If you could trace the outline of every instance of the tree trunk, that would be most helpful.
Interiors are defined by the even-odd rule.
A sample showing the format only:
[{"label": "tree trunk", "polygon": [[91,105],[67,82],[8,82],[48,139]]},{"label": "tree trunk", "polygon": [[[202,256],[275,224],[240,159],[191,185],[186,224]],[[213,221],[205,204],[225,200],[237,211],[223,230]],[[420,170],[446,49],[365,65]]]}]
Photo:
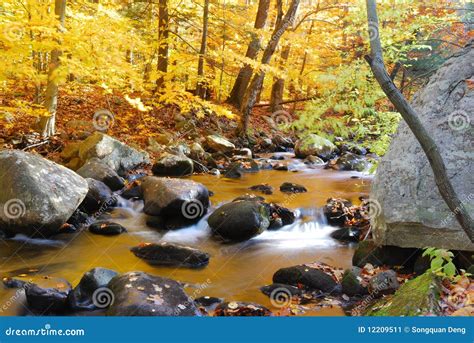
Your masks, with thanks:
[{"label": "tree trunk", "polygon": [[158,58],[157,69],[160,74],[156,82],[156,90],[160,89],[164,82],[165,75],[167,74],[168,69],[169,41],[168,43],[169,31],[169,19],[168,4],[168,0],[159,0],[159,8],[158,39],[159,43],[158,50]]},{"label": "tree trunk", "polygon": [[204,62],[206,53],[207,45],[208,28],[209,6],[209,0],[205,0],[204,4],[203,21],[203,29],[202,34],[201,45],[199,54],[198,69],[198,80],[196,90],[196,94],[203,99],[206,98],[207,86],[204,80]]},{"label": "tree trunk", "polygon": [[465,207],[459,199],[453,187],[447,174],[446,168],[436,143],[426,130],[415,111],[407,101],[391,79],[387,71],[384,63],[381,44],[379,36],[379,24],[375,0],[366,0],[367,4],[368,25],[370,38],[371,54],[366,58],[377,80],[384,92],[403,118],[419,143],[424,151],[432,168],[436,184],[441,195],[448,206],[455,215],[457,220],[471,241],[474,242],[474,222]]},{"label": "tree trunk", "polygon": [[[261,61],[261,65],[268,65],[278,45],[280,39],[283,34],[292,24],[295,18],[300,1],[301,0],[293,0],[290,4],[287,12],[281,21],[276,25],[271,38],[264,51]],[[257,99],[257,97],[262,87],[265,75],[265,71],[261,69],[254,76],[245,94],[241,111],[242,112],[241,135],[246,136],[248,135],[248,129],[250,116]]]},{"label": "tree trunk", "polygon": [[[245,64],[240,70],[232,89],[227,102],[238,108],[240,108],[242,104],[242,100],[251,78],[253,71],[251,65]],[[270,0],[260,0],[259,3],[254,28],[257,30],[264,28],[267,20],[270,3]],[[256,59],[261,48],[261,37],[256,33],[253,36],[251,41],[248,46],[246,54],[246,58],[254,60]]]},{"label": "tree trunk", "polygon": [[[270,111],[273,112],[279,111],[283,108],[281,104],[283,99],[285,80],[284,78],[276,77],[272,87],[270,105]],[[287,44],[287,45],[283,47],[281,54],[281,66],[285,67],[289,57],[291,48],[291,44]]]},{"label": "tree trunk", "polygon": [[[49,137],[55,134],[55,126],[57,106],[58,90],[58,82],[56,72],[60,65],[60,60],[61,52],[58,48],[51,51],[51,59],[48,74],[48,80],[45,97],[45,106],[50,116],[43,116],[39,121],[39,127],[43,138]],[[59,29],[60,31],[64,29],[65,14],[66,4],[66,0],[55,0],[55,13],[59,18]]]}]

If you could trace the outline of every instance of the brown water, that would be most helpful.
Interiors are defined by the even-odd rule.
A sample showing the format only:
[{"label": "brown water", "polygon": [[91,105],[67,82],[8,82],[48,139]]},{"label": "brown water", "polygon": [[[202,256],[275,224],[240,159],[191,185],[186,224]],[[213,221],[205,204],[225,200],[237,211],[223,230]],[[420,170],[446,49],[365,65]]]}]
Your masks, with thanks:
[{"label": "brown water", "polygon": [[[246,301],[257,302],[275,310],[268,297],[259,292],[260,287],[271,283],[274,272],[280,268],[298,264],[319,261],[336,267],[345,268],[351,265],[353,247],[336,242],[328,235],[336,229],[327,225],[321,213],[321,208],[329,197],[342,197],[357,203],[359,196],[368,194],[371,176],[355,172],[340,172],[318,168],[292,172],[268,170],[253,174],[246,174],[242,179],[234,180],[208,175],[193,176],[194,180],[202,183],[216,194],[211,198],[213,208],[238,196],[249,192],[248,187],[261,183],[268,183],[275,188],[274,194],[265,196],[267,200],[295,210],[301,215],[296,223],[276,231],[269,231],[244,243],[234,244],[221,244],[211,239],[205,218],[192,227],[163,234],[145,225],[145,219],[141,212],[143,205],[140,201],[133,202],[123,201],[122,207],[113,211],[114,220],[128,228],[129,233],[111,237],[98,236],[85,231],[78,234],[61,235],[49,240],[18,238],[0,243],[0,275],[14,276],[26,273],[26,280],[34,273],[64,278],[76,286],[84,272],[99,266],[123,272],[138,270],[175,279],[190,284],[187,290],[189,295],[196,297],[207,295],[224,298],[228,301]],[[209,253],[212,257],[209,264],[205,269],[193,270],[151,266],[134,256],[128,249],[143,241],[156,242],[161,240],[191,245]],[[0,306],[0,315],[16,315],[22,313],[24,299],[13,290],[0,287],[0,304],[8,306]],[[282,182],[295,182],[303,185],[308,189],[307,193],[286,195],[278,190]],[[308,309],[304,315],[345,315],[339,306]]]}]

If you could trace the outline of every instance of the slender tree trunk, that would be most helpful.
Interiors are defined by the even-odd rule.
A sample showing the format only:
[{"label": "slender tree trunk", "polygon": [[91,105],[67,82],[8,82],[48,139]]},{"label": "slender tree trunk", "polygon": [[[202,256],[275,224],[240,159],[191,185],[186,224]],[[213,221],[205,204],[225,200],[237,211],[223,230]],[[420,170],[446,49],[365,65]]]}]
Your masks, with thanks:
[{"label": "slender tree trunk", "polygon": [[415,111],[407,101],[391,79],[387,71],[384,63],[381,44],[379,36],[379,23],[377,13],[376,0],[366,0],[367,4],[368,25],[370,36],[371,54],[366,58],[378,82],[386,95],[400,113],[424,151],[432,168],[436,184],[441,195],[448,206],[455,215],[457,220],[469,238],[471,242],[474,242],[474,222],[458,197],[447,174],[446,168],[436,143],[426,130]]},{"label": "slender tree trunk", "polygon": [[158,50],[158,58],[157,69],[160,74],[156,82],[156,90],[160,89],[164,82],[164,78],[168,71],[169,51],[169,19],[168,4],[168,0],[159,0],[158,31],[158,39],[159,43]]},{"label": "slender tree trunk", "polygon": [[[240,108],[242,104],[242,100],[251,78],[253,71],[251,65],[245,64],[240,70],[232,89],[227,102],[238,108]],[[265,27],[268,15],[270,3],[270,0],[260,0],[254,26],[257,31]],[[254,60],[256,59],[261,48],[261,39],[258,33],[253,33],[251,41],[248,46],[246,54],[246,58]]]},{"label": "slender tree trunk", "polygon": [[[61,52],[58,48],[51,51],[51,57],[48,75],[48,80],[45,97],[45,106],[50,116],[43,116],[39,122],[39,126],[42,137],[46,138],[55,134],[55,128],[58,94],[58,82],[56,72],[60,65],[60,60]],[[55,0],[55,13],[59,18],[59,29],[60,31],[64,29],[66,0]]]},{"label": "slender tree trunk", "polygon": [[[301,0],[293,0],[290,4],[287,12],[280,22],[276,25],[271,38],[264,51],[261,61],[261,65],[268,65],[278,45],[280,39],[283,34],[292,24],[295,18],[300,1]],[[240,134],[244,136],[248,136],[248,129],[250,116],[257,99],[257,97],[262,87],[265,75],[265,71],[262,69],[256,72],[246,92],[241,110],[242,114],[242,121],[240,130],[241,130]]]},{"label": "slender tree trunk", "polygon": [[205,58],[207,47],[208,27],[209,7],[209,0],[205,0],[204,4],[203,19],[203,28],[202,32],[201,45],[199,54],[198,67],[198,80],[196,90],[196,95],[204,99],[206,97],[207,87],[206,83],[204,80],[204,66]]},{"label": "slender tree trunk", "polygon": [[[270,105],[270,111],[275,112],[283,108],[281,104],[283,100],[284,89],[285,83],[285,79],[280,77],[276,77],[272,87]],[[289,57],[291,48],[291,44],[288,44],[283,47],[281,54],[281,65],[285,68]]]}]

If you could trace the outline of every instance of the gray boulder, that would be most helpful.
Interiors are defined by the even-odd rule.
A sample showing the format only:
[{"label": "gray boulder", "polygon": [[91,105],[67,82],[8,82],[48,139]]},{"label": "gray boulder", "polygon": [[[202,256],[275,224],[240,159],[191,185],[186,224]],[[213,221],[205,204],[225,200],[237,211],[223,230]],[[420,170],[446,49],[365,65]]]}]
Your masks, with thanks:
[{"label": "gray boulder", "polygon": [[320,157],[321,159],[326,160],[330,159],[336,150],[336,146],[329,140],[315,134],[309,134],[304,137],[298,140],[295,144],[294,151],[295,149],[295,155],[300,158],[305,158],[311,155]]},{"label": "gray boulder", "polygon": [[92,158],[97,158],[117,172],[119,174],[123,176],[125,172],[135,168],[142,164],[146,164],[150,163],[148,154],[145,152],[137,150],[105,134],[99,132],[95,132],[85,140],[76,146],[70,154],[69,158],[71,159],[76,158],[77,165],[82,166],[87,161]]},{"label": "gray boulder", "polygon": [[30,236],[49,236],[58,232],[60,228],[71,216],[81,203],[88,192],[88,185],[85,179],[68,169],[37,155],[16,150],[5,150],[0,152],[0,227],[7,232],[24,234]]},{"label": "gray boulder", "polygon": [[[373,233],[377,244],[424,248],[430,246],[449,249],[474,251],[474,247],[439,194],[429,162],[419,144],[405,122],[402,121],[386,154],[379,165],[372,187],[371,198],[381,204],[372,218]],[[448,60],[431,78],[428,84],[414,96],[412,105],[426,129],[437,144],[454,188],[467,211],[474,217],[474,205],[473,198],[474,190],[473,173],[474,149],[472,149],[473,127],[474,90],[470,88],[466,80],[471,79],[474,72],[474,47],[471,43],[465,50]]]},{"label": "gray boulder", "polygon": [[113,302],[107,311],[107,315],[116,316],[198,316],[201,314],[190,297],[188,297],[179,283],[174,280],[152,275],[142,272],[130,272],[113,278],[108,285],[113,295]]}]

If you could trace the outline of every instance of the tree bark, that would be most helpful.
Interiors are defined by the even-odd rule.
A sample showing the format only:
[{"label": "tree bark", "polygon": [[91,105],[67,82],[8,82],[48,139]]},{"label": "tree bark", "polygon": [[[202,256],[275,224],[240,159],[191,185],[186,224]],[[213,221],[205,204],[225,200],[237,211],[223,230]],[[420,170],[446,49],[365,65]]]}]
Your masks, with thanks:
[{"label": "tree bark", "polygon": [[169,19],[168,4],[168,0],[159,0],[159,13],[158,17],[159,21],[158,26],[158,39],[159,43],[158,50],[158,56],[157,69],[160,75],[156,82],[156,89],[159,90],[163,84],[165,76],[168,72],[169,50],[169,44],[168,40],[169,36]]},{"label": "tree bark", "polygon": [[[251,65],[245,64],[240,70],[227,101],[230,104],[234,105],[235,107],[240,108],[242,104],[242,100],[251,78],[253,71]],[[270,4],[270,0],[260,0],[254,26],[254,29],[258,30],[264,28],[266,24]],[[245,57],[254,60],[256,59],[261,48],[261,39],[258,33],[252,34],[252,39],[248,46]]]},{"label": "tree bark", "polygon": [[[285,83],[285,79],[280,77],[276,77],[272,87],[270,103],[270,111],[275,112],[283,108],[281,104],[283,100],[284,89]],[[287,44],[287,45],[283,47],[281,54],[281,66],[285,66],[288,60],[290,53],[291,48],[291,44]]]},{"label": "tree bark", "polygon": [[[280,39],[283,34],[290,26],[294,21],[300,0],[293,0],[290,4],[287,12],[280,22],[276,25],[271,37],[264,51],[261,61],[261,65],[268,65],[278,45]],[[265,71],[261,69],[262,70],[257,71],[252,80],[245,94],[243,104],[241,108],[242,116],[241,130],[240,134],[244,136],[248,136],[248,129],[250,116],[257,99],[257,97],[262,87],[265,75]]]},{"label": "tree bark", "polygon": [[455,191],[447,174],[446,168],[436,143],[426,130],[415,111],[407,101],[391,79],[385,67],[379,33],[379,24],[375,0],[366,0],[367,6],[368,24],[370,40],[371,54],[366,58],[377,80],[384,92],[403,118],[421,146],[427,157],[433,172],[436,184],[441,195],[447,205],[455,215],[458,222],[469,238],[471,242],[474,242],[474,222],[465,207],[459,199]]},{"label": "tree bark", "polygon": [[204,64],[207,46],[208,27],[209,7],[209,0],[205,0],[204,4],[203,21],[203,29],[202,34],[201,45],[199,54],[198,69],[198,80],[196,90],[196,95],[202,98],[206,98],[207,86],[204,80]]},{"label": "tree bark", "polygon": [[[62,53],[59,49],[53,49],[51,52],[51,59],[48,74],[48,80],[45,97],[45,106],[50,116],[44,116],[39,119],[39,127],[43,138],[49,137],[55,134],[55,126],[57,106],[58,90],[58,82],[56,72],[60,65],[60,57]],[[55,0],[55,13],[59,20],[59,31],[64,30],[66,0]]]}]

